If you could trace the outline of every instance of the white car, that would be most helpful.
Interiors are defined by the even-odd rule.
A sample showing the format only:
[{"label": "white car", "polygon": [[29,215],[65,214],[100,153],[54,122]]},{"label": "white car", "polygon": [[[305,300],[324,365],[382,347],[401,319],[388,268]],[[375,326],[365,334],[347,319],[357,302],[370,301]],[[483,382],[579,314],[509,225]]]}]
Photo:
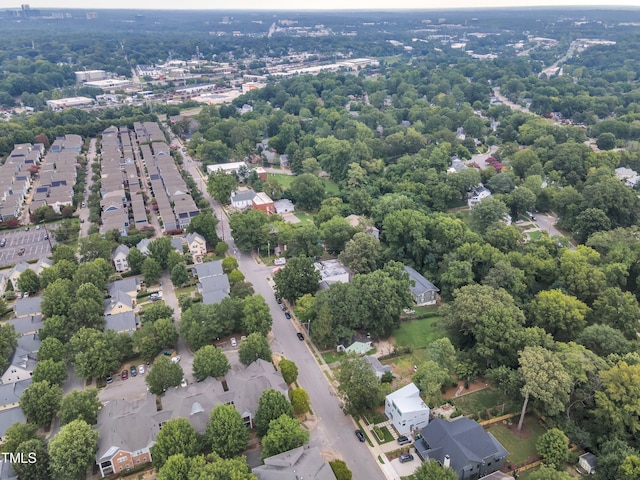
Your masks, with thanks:
[{"label": "white car", "polygon": [[235,348],[236,346],[237,348],[237,341],[235,337],[230,338],[231,346]]},{"label": "white car", "polygon": [[145,371],[144,365],[140,365],[138,368],[138,373],[142,375],[143,373],[144,375]]},{"label": "white car", "polygon": [[179,356],[174,356],[176,357],[172,357],[171,360],[174,363],[179,363],[181,359],[181,357]]},{"label": "white car", "polygon": [[185,378],[183,378],[181,382],[180,386],[183,388],[187,387],[187,382]]}]

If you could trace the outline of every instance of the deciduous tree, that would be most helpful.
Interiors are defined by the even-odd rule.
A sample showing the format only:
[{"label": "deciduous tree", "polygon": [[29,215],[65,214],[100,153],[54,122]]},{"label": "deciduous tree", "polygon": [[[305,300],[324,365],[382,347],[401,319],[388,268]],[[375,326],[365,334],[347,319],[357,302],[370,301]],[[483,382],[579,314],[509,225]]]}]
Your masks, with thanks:
[{"label": "deciduous tree", "polygon": [[456,473],[453,469],[443,466],[435,460],[429,460],[422,463],[413,474],[416,480],[457,480],[458,477]]},{"label": "deciduous tree", "polygon": [[361,413],[378,405],[381,395],[380,382],[368,364],[364,359],[344,359],[340,364],[336,377],[339,383],[338,391],[342,394],[345,405],[344,410],[349,414]]},{"label": "deciduous tree", "polygon": [[290,186],[289,191],[293,198],[298,208],[305,210],[317,210],[325,195],[325,190],[323,182],[317,177],[311,174],[303,174],[294,178]]},{"label": "deciduous tree", "polygon": [[548,333],[552,334],[557,341],[567,341],[576,337],[586,325],[586,317],[590,310],[586,305],[575,297],[568,295],[557,289],[539,292],[529,306],[529,318],[531,323],[536,326],[544,328]]},{"label": "deciduous tree", "polygon": [[51,359],[47,359],[38,362],[32,373],[32,378],[33,382],[47,381],[53,385],[61,385],[67,377],[67,364],[63,361],[55,361]]},{"label": "deciduous tree", "polygon": [[84,390],[73,390],[66,396],[62,399],[58,415],[62,424],[68,424],[75,420],[82,420],[91,425],[96,425],[98,412],[102,405],[98,397],[98,390],[94,388]]},{"label": "deciduous tree", "polygon": [[198,350],[195,354],[193,362],[193,373],[197,381],[201,381],[208,377],[220,377],[225,375],[230,369],[230,365],[227,358],[221,350],[211,345],[206,345]]},{"label": "deciduous tree", "polygon": [[301,415],[309,412],[310,408],[310,401],[308,393],[304,389],[296,388],[290,391],[291,404],[293,411],[296,415]]},{"label": "deciduous tree", "polygon": [[365,274],[373,272],[377,267],[377,263],[380,253],[380,242],[373,236],[363,232],[359,232],[354,235],[352,239],[348,241],[344,250],[340,255],[340,259],[344,264],[352,269],[356,274]]},{"label": "deciduous tree", "polygon": [[181,382],[184,375],[180,365],[171,361],[166,357],[164,356],[157,359],[147,375],[145,380],[152,394],[159,395],[166,391],[169,388],[178,386]]},{"label": "deciduous tree", "polygon": [[275,288],[277,296],[288,300],[294,302],[303,295],[308,293],[313,294],[319,289],[320,274],[315,268],[312,259],[305,257],[295,257],[290,259],[285,267],[274,274]]},{"label": "deciduous tree", "polygon": [[212,247],[215,247],[219,240],[216,231],[216,225],[219,223],[217,218],[212,212],[202,212],[193,218],[187,227],[186,231],[189,233],[198,233],[204,237],[208,245]]},{"label": "deciduous tree", "polygon": [[258,333],[264,336],[268,334],[271,329],[273,321],[269,308],[264,298],[260,295],[254,295],[244,299],[243,314],[243,329],[248,333]]},{"label": "deciduous tree", "polygon": [[206,436],[213,452],[219,455],[223,458],[230,458],[235,456],[246,449],[249,437],[248,430],[244,424],[240,414],[232,405],[220,404],[213,409],[210,415],[210,419],[206,428]]},{"label": "deciduous tree", "polygon": [[151,257],[146,257],[142,265],[141,271],[144,277],[146,285],[151,285],[157,283],[160,279],[162,275],[162,267],[155,259]]},{"label": "deciduous tree", "polygon": [[50,463],[49,454],[46,442],[42,439],[39,438],[26,441],[19,445],[15,453],[25,460],[18,462],[12,462],[12,467],[14,471],[20,479],[29,480],[50,480],[52,477],[50,469]]},{"label": "deciduous tree", "polygon": [[280,417],[270,422],[268,432],[262,439],[262,445],[263,447],[261,457],[263,459],[294,449],[308,443],[309,439],[309,432],[302,429],[298,420],[287,415],[281,415]]},{"label": "deciduous tree", "polygon": [[22,292],[27,292],[31,294],[36,293],[39,289],[39,280],[38,276],[34,271],[28,268],[19,275],[17,288]]},{"label": "deciduous tree", "polygon": [[154,466],[159,469],[163,466],[169,457],[178,454],[182,454],[188,457],[196,456],[200,451],[199,443],[197,437],[196,432],[187,419],[181,418],[174,418],[165,422],[155,438],[155,442],[151,449],[151,454]]},{"label": "deciduous tree", "polygon": [[62,396],[62,388],[58,385],[53,385],[47,381],[41,381],[39,382],[34,382],[25,390],[20,399],[20,405],[28,421],[36,424],[42,427],[49,427],[53,418],[59,409]]},{"label": "deciduous tree", "polygon": [[239,349],[239,358],[242,363],[247,366],[259,358],[271,362],[271,350],[269,346],[268,339],[264,336],[258,333],[249,334],[246,339],[241,342]]},{"label": "deciduous tree", "polygon": [[255,426],[259,436],[264,436],[267,432],[271,421],[278,418],[282,415],[287,415],[293,417],[292,407],[288,399],[281,393],[271,388],[264,391],[261,395],[255,417]]},{"label": "deciduous tree", "polygon": [[562,470],[564,467],[569,455],[569,439],[562,431],[556,428],[552,428],[539,437],[536,443],[536,450],[545,464],[557,470]]},{"label": "deciduous tree", "polygon": [[238,180],[235,174],[229,174],[221,170],[219,170],[209,175],[207,183],[207,189],[209,193],[215,200],[224,205],[228,205],[230,202],[230,194],[236,189],[238,184]]},{"label": "deciduous tree", "polygon": [[278,365],[284,380],[289,385],[293,383],[297,380],[298,374],[298,369],[297,365],[293,361],[286,359],[281,359]]},{"label": "deciduous tree", "polygon": [[53,438],[49,443],[50,465],[54,480],[76,480],[84,479],[87,468],[95,462],[95,455],[97,448],[98,431],[91,428],[92,427],[82,420],[74,420],[63,427]]},{"label": "deciduous tree", "polygon": [[525,397],[517,430],[521,430],[530,395],[537,399],[544,407],[544,412],[549,415],[555,415],[563,410],[569,399],[569,392],[572,384],[571,379],[565,370],[562,364],[553,352],[541,347],[525,347],[519,356],[520,372],[524,381],[522,393]]}]

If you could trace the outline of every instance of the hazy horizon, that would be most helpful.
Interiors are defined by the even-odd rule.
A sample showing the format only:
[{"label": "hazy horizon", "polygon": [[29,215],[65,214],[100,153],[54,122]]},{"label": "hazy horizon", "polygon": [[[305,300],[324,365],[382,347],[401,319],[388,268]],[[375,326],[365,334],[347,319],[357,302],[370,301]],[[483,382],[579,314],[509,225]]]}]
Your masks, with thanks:
[{"label": "hazy horizon", "polygon": [[[506,0],[450,0],[445,4],[431,0],[400,0],[396,1],[382,0],[354,0],[347,2],[336,0],[326,0],[315,5],[308,4],[301,8],[299,3],[292,0],[266,0],[259,2],[252,0],[236,0],[232,8],[227,5],[219,6],[208,0],[185,0],[179,3],[167,0],[137,0],[133,2],[125,0],[111,0],[106,7],[105,2],[97,0],[64,0],[54,1],[48,0],[26,1],[32,9],[74,9],[117,10],[121,9],[134,10],[211,10],[227,11],[244,10],[264,11],[268,10],[317,11],[339,10],[343,11],[356,10],[447,10],[455,9],[520,8],[538,7],[546,8],[600,8],[611,10],[618,8],[640,8],[639,0],[617,0],[615,5],[605,5],[602,0],[585,0],[526,0],[522,1]],[[19,9],[21,4],[16,1],[16,5],[1,7],[5,9]]]}]

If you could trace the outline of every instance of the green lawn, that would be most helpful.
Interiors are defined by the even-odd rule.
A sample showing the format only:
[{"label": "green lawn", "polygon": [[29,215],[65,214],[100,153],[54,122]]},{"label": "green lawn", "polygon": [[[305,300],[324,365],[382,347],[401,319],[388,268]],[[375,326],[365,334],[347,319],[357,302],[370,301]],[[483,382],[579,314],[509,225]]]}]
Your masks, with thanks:
[{"label": "green lawn", "polygon": [[311,215],[305,212],[297,212],[293,214],[302,222],[313,222],[313,215]]},{"label": "green lawn", "polygon": [[[280,174],[269,174],[269,178],[273,178],[286,190],[289,188],[292,182],[296,177],[292,175]],[[337,195],[339,192],[339,188],[337,184],[333,181],[328,179],[321,179],[325,187],[326,193],[330,195]]]},{"label": "green lawn", "polygon": [[456,407],[456,408],[461,410],[463,415],[471,415],[502,404],[505,400],[501,392],[490,388],[486,388],[475,392],[452,399]]},{"label": "green lawn", "polygon": [[379,433],[380,431],[382,435],[382,442],[375,434],[377,442],[380,444],[388,443],[394,441],[394,439],[392,435],[386,426],[384,426],[379,429]]},{"label": "green lawn", "polygon": [[327,364],[331,364],[339,361],[345,357],[345,354],[342,352],[330,351],[326,351],[328,352],[322,352],[322,356]]},{"label": "green lawn", "polygon": [[539,240],[541,237],[542,239],[543,233],[540,231],[531,231],[533,232],[528,232],[527,235],[533,240]]},{"label": "green lawn", "polygon": [[[535,444],[537,440],[545,431],[544,427],[538,423],[538,419],[532,415],[528,415],[525,419],[524,424],[527,430],[528,435],[517,436],[510,430],[508,425],[501,423],[496,424],[488,430],[505,448],[509,453],[507,458],[507,462],[511,462],[514,466],[523,463],[531,456],[536,454]],[[518,417],[514,417],[512,421],[514,425],[518,422]]]},{"label": "green lawn", "polygon": [[406,347],[414,348],[423,347],[438,339],[446,336],[442,322],[443,318],[439,316],[432,317],[414,320],[403,321],[398,329],[394,331],[392,335],[395,340],[396,345]]}]

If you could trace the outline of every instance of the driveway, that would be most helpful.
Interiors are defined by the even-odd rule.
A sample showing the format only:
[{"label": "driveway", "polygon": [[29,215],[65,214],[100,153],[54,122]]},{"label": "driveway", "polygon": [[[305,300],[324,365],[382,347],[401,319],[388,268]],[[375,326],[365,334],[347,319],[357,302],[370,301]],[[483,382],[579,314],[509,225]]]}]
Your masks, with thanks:
[{"label": "driveway", "polygon": [[[555,226],[559,218],[551,214],[541,214],[536,214],[536,220],[535,222],[540,228],[548,233],[549,237],[557,237],[566,238]],[[575,250],[575,246],[569,242],[567,242],[568,246],[571,250]]]}]

